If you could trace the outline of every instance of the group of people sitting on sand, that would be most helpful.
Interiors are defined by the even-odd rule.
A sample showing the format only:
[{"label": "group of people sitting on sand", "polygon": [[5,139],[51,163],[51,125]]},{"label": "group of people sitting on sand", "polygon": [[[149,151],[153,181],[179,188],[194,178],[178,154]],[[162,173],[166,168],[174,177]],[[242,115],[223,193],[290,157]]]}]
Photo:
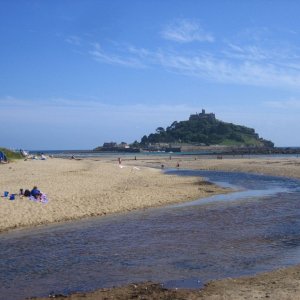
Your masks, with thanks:
[{"label": "group of people sitting on sand", "polygon": [[20,195],[27,197],[31,200],[37,202],[47,203],[48,201],[46,194],[42,193],[35,185],[31,191],[27,189],[23,192],[23,189],[20,189]]}]

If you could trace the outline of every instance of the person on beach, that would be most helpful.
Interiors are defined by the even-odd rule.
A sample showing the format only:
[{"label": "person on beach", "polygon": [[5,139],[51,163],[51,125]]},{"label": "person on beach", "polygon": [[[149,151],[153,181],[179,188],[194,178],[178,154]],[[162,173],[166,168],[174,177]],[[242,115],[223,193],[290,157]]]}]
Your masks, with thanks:
[{"label": "person on beach", "polygon": [[42,193],[36,186],[31,190],[29,199],[33,201],[45,203],[49,202],[48,201],[46,194]]},{"label": "person on beach", "polygon": [[33,198],[37,200],[39,200],[41,196],[41,193],[36,186],[34,186],[30,193]]}]

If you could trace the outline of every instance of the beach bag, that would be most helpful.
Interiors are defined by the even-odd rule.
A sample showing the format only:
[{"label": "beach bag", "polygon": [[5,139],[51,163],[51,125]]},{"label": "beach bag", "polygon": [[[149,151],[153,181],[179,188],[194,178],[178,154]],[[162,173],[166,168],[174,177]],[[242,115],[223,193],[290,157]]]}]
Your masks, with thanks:
[{"label": "beach bag", "polygon": [[25,197],[29,197],[31,194],[31,193],[28,189],[24,191],[24,195]]}]

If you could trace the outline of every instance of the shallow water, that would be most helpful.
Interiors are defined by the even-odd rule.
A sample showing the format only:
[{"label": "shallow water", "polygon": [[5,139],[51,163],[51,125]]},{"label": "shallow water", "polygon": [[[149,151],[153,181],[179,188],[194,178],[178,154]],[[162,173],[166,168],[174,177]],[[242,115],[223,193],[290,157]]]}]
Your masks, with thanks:
[{"label": "shallow water", "polygon": [[53,225],[32,230],[20,230],[0,235],[0,299],[24,299],[25,297],[47,295],[51,292],[64,293],[75,291],[84,291],[142,281],[150,280],[163,283],[166,287],[198,287],[213,279],[252,274],[298,263],[300,262],[300,181],[284,178],[249,174],[202,171],[172,171],[184,176],[191,175],[205,176],[209,180],[225,186],[235,186],[239,191],[231,194],[215,196],[197,201],[156,209],[152,209],[120,215],[97,218],[60,225]]}]

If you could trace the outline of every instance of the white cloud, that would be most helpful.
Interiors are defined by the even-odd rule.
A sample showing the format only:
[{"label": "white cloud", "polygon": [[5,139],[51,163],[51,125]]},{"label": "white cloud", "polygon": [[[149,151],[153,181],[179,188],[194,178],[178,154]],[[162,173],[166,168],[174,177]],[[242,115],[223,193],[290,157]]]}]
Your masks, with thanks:
[{"label": "white cloud", "polygon": [[195,21],[184,19],[180,19],[182,20],[177,20],[173,23],[166,26],[166,27],[161,33],[162,37],[165,39],[181,43],[188,43],[196,41],[201,42],[214,42],[214,37],[209,33],[204,31],[202,27]]},{"label": "white cloud", "polygon": [[224,46],[224,50],[220,52],[207,52],[194,50],[193,52],[178,51],[174,50],[171,52],[164,49],[153,50],[131,46],[123,47],[114,49],[114,53],[108,53],[102,50],[99,44],[93,44],[93,49],[88,53],[98,62],[126,67],[137,68],[162,67],[166,70],[179,74],[216,82],[243,85],[274,87],[300,89],[300,72],[297,54],[291,55],[287,49],[281,51],[273,51],[255,46],[240,46],[236,44],[231,44]]},{"label": "white cloud", "polygon": [[96,43],[96,44],[93,45],[94,49],[90,51],[89,52],[93,59],[99,62],[115,65],[118,65],[126,67],[139,68],[143,68],[146,66],[136,57],[129,57],[127,52],[126,54],[122,53],[118,55],[109,53],[111,54],[106,53],[101,49],[100,45]]},{"label": "white cloud", "polygon": [[80,46],[82,43],[82,39],[80,37],[73,35],[68,37],[64,40],[68,43],[76,46]]},{"label": "white cloud", "polygon": [[225,83],[249,85],[279,87],[291,87],[299,89],[300,85],[300,72],[285,66],[281,66],[271,63],[261,63],[250,61],[242,61],[244,60],[234,61],[228,60],[210,55],[204,55],[188,56],[164,53],[160,53],[160,63],[166,68],[175,72],[216,82]]},{"label": "white cloud", "polygon": [[[40,149],[92,148],[102,144],[103,142],[113,140],[117,142],[132,142],[140,139],[145,134],[151,134],[158,126],[167,127],[175,120],[187,120],[190,114],[199,111],[199,105],[180,104],[174,105],[147,105],[143,104],[115,105],[102,103],[100,99],[86,101],[60,98],[44,100],[16,99],[12,97],[0,98],[0,126],[6,129],[1,138],[3,145],[7,145],[15,148]],[[207,112],[215,112],[217,118],[226,122],[231,122],[254,128],[261,137],[272,140],[278,146],[298,145],[300,141],[297,134],[299,130],[299,117],[300,100],[295,98],[284,101],[268,101],[259,106],[248,105],[245,109],[243,104],[231,106],[223,104],[217,105],[204,103]],[[36,136],[35,142],[25,134],[30,132],[30,136]],[[55,136],[55,142],[48,137]]]},{"label": "white cloud", "polygon": [[242,60],[260,61],[265,60],[270,58],[270,54],[269,51],[266,51],[254,45],[248,46],[244,46],[244,47],[234,44],[229,43],[228,45],[229,49],[225,49],[223,52],[228,58],[232,58]]},{"label": "white cloud", "polygon": [[[249,39],[246,44],[241,41],[229,42],[226,39],[218,44],[208,45],[203,51],[203,45],[193,45],[193,49],[183,49],[177,45],[173,45],[172,52],[168,49],[161,47],[157,49],[148,49],[144,47],[137,47],[133,45],[121,44],[112,41],[107,45],[103,46],[98,43],[89,43],[87,53],[95,62],[117,66],[139,69],[154,68],[163,68],[167,71],[176,73],[180,75],[189,76],[212,82],[227,84],[245,85],[282,88],[288,89],[292,88],[296,90],[300,89],[300,77],[299,48],[292,46],[282,47],[281,43],[264,42],[262,37],[268,35],[269,40],[271,31],[266,28],[260,29],[256,29],[246,34]],[[205,32],[197,22],[184,19],[181,19],[167,26],[161,33],[164,38],[182,43],[186,43],[194,41],[202,41],[213,42],[214,38],[212,34]],[[79,44],[84,48],[82,41],[78,36],[70,36],[67,40],[68,43]]]},{"label": "white cloud", "polygon": [[[5,98],[0,100],[0,126],[6,128],[5,132],[1,137],[2,144],[10,147],[32,149],[69,149],[92,148],[102,144],[104,142],[113,140],[117,142],[132,142],[135,140],[140,140],[143,135],[148,134],[155,131],[158,126],[168,127],[174,120],[183,120],[188,118],[189,114],[196,111],[196,108],[186,105],[146,105],[142,104],[120,105],[113,105],[101,103],[100,101],[81,101],[70,99],[33,100],[15,99],[12,102]],[[33,140],[27,138],[28,135],[37,137]],[[55,140],[51,139],[52,136],[55,136]]]},{"label": "white cloud", "polygon": [[[87,101],[59,98],[40,101],[36,100],[13,99],[12,101],[6,98],[0,99],[1,110],[0,115],[1,123],[11,120],[11,112],[13,108],[16,121],[25,124],[29,121],[37,124],[40,120],[52,122],[55,118],[55,122],[62,123],[66,123],[70,120],[76,120],[80,123],[92,123],[101,120],[109,125],[111,119],[119,120],[120,124],[126,124],[123,122],[128,122],[133,124],[148,123],[156,123],[156,120],[173,121],[175,117],[188,118],[189,114],[200,108],[187,105],[147,105],[143,104],[117,105],[107,104],[103,103],[99,100]],[[25,114],[27,118],[22,118]]]},{"label": "white cloud", "polygon": [[293,113],[295,113],[295,110],[299,110],[300,108],[300,100],[298,99],[288,99],[290,100],[274,101],[267,101],[263,103],[266,107],[278,109],[283,110],[292,110]]}]

